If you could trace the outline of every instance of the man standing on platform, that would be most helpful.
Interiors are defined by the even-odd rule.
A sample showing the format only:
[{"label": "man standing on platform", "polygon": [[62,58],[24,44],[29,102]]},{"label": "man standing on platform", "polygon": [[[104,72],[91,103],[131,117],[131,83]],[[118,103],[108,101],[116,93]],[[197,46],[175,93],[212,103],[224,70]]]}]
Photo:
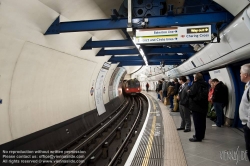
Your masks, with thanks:
[{"label": "man standing on platform", "polygon": [[211,125],[214,127],[222,127],[220,126],[224,125],[224,115],[223,108],[227,105],[228,99],[228,91],[226,87],[223,82],[220,81],[216,78],[215,77],[212,81],[212,82],[215,86],[212,98],[213,105],[216,112],[217,118],[216,124]]},{"label": "man standing on platform", "polygon": [[187,92],[189,88],[188,85],[187,81],[185,76],[181,76],[179,79],[181,84],[179,91],[179,96],[178,94],[179,102],[179,107],[181,118],[182,119],[180,128],[177,128],[177,130],[184,130],[184,132],[190,132],[191,130],[191,122],[190,111],[188,107],[188,101],[189,103],[188,96]]},{"label": "man standing on platform", "polygon": [[189,140],[191,142],[201,142],[203,138],[204,140],[205,135],[206,125],[206,116],[208,108],[208,84],[203,80],[203,76],[201,73],[197,73],[194,77],[194,81],[192,85],[188,91],[189,101],[189,108],[192,112],[193,116],[193,120],[195,129],[195,134],[192,139],[191,137]]},{"label": "man standing on platform", "polygon": [[149,86],[148,82],[146,85],[146,90],[148,93]]},{"label": "man standing on platform", "polygon": [[246,147],[248,159],[250,162],[250,63],[242,66],[241,65],[240,76],[242,82],[246,83],[245,88],[241,101],[239,109],[239,115],[242,122],[243,127],[244,131],[245,140],[246,144]]}]

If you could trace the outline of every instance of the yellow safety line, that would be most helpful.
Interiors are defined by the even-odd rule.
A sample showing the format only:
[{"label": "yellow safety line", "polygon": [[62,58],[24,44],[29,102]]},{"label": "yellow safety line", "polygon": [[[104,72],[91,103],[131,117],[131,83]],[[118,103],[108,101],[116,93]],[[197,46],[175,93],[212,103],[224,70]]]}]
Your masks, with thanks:
[{"label": "yellow safety line", "polygon": [[145,154],[144,159],[142,163],[142,166],[147,166],[148,164],[149,159],[151,151],[153,139],[154,139],[154,135],[156,120],[156,116],[154,116],[153,119],[151,130],[150,136],[148,141],[147,148]]}]

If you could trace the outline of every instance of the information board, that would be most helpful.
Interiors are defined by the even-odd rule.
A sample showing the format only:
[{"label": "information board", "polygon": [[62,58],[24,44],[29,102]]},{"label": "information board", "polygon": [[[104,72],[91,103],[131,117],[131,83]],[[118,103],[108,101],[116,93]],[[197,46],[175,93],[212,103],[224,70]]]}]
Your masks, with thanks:
[{"label": "information board", "polygon": [[158,29],[150,29],[136,30],[136,34],[135,43],[138,44],[146,44],[151,43],[149,44],[160,43],[176,42],[174,43],[183,42],[202,41],[211,41],[211,25],[205,25],[203,26],[199,26],[179,27],[164,28]]}]

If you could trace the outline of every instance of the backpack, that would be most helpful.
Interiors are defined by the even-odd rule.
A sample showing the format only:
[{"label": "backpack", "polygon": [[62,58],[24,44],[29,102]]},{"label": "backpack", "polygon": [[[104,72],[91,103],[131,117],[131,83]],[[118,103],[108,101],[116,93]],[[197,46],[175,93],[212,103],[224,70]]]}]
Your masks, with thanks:
[{"label": "backpack", "polygon": [[195,103],[199,105],[205,107],[203,106],[207,106],[208,102],[208,93],[209,89],[208,91],[208,86],[203,84],[199,84],[199,87],[198,92],[195,98],[194,99]]}]

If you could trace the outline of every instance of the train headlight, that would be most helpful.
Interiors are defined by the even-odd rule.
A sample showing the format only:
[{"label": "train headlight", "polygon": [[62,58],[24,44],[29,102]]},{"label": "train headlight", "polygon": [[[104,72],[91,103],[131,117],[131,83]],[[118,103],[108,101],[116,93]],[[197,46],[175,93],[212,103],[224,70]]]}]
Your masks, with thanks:
[{"label": "train headlight", "polygon": [[137,89],[140,90],[140,88]]},{"label": "train headlight", "polygon": [[125,89],[128,91],[129,89],[130,88]]}]

